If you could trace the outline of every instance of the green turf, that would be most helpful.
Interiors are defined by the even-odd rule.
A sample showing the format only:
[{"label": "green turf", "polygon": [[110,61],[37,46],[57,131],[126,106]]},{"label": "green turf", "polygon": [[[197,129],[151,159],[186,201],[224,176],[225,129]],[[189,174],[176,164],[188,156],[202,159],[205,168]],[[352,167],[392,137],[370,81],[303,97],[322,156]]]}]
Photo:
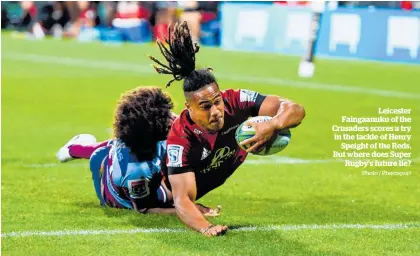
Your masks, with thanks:
[{"label": "green turf", "polygon": [[[314,79],[304,80],[297,77],[299,58],[265,54],[227,52],[217,49],[203,47],[198,56],[198,66],[213,66],[221,88],[246,88],[264,93],[282,95],[303,104],[308,114],[302,125],[293,131],[291,143],[279,156],[313,160],[332,160],[332,151],[339,147],[339,142],[333,140],[331,126],[340,122],[342,115],[375,116],[379,107],[412,108],[412,167],[387,168],[387,170],[411,170],[413,175],[405,177],[369,177],[361,175],[361,169],[346,167],[340,162],[293,164],[262,163],[258,165],[245,164],[221,187],[204,197],[200,202],[213,206],[221,204],[224,208],[221,216],[211,221],[233,227],[312,224],[367,224],[420,223],[420,164],[420,126],[420,66],[333,60],[318,60]],[[30,166],[35,164],[56,163],[55,151],[77,133],[92,133],[102,140],[109,138],[114,105],[121,93],[138,85],[158,85],[163,88],[170,77],[155,75],[146,54],[159,55],[157,48],[152,45],[126,45],[118,47],[99,44],[81,44],[70,41],[27,41],[12,38],[10,34],[2,35],[2,234],[21,231],[102,230],[144,228],[184,228],[183,224],[174,216],[141,215],[131,211],[100,208],[95,197],[86,160],[47,167]],[[191,231],[176,233],[102,235],[50,237],[2,237],[2,255],[232,255],[420,255],[420,228],[398,230],[348,229],[230,232],[226,236],[209,239]],[[293,86],[287,81],[341,85],[362,88],[360,92],[335,91]],[[178,113],[183,107],[181,84],[176,83],[166,90],[172,95]],[[408,93],[414,97],[398,97],[379,95],[373,89]]]}]

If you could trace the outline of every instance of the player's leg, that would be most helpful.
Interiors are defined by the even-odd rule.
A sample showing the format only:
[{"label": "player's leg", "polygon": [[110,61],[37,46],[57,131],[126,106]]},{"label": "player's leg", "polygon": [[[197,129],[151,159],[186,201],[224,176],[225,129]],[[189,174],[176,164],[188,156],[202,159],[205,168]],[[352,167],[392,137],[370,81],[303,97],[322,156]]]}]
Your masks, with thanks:
[{"label": "player's leg", "polygon": [[102,196],[101,189],[101,180],[103,172],[104,166],[106,164],[106,160],[110,150],[112,141],[110,141],[107,145],[96,149],[92,154],[89,160],[89,166],[92,173],[92,178],[95,191],[96,194],[99,200],[101,205],[102,205],[106,204]]},{"label": "player's leg", "polygon": [[100,148],[108,146],[111,140],[108,140],[97,143],[88,145],[86,145],[74,144],[69,146],[69,153],[71,157],[75,158],[90,159],[90,158],[94,152],[96,150]]},{"label": "player's leg", "polygon": [[59,150],[56,154],[57,159],[61,162],[66,162],[78,158],[89,159],[94,151],[99,148],[106,146],[109,142],[109,140],[103,142],[97,143],[96,139],[93,135],[87,134],[79,134],[71,139],[62,147]]}]

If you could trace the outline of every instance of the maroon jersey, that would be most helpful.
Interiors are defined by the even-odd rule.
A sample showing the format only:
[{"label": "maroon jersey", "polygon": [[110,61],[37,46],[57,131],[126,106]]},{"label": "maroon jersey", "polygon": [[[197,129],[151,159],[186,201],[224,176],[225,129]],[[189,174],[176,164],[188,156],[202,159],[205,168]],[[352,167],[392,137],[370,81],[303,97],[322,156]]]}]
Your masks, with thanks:
[{"label": "maroon jersey", "polygon": [[247,155],[246,151],[242,150],[235,141],[235,132],[237,127],[251,116],[257,116],[261,105],[265,97],[256,92],[247,90],[234,90],[230,89],[222,92],[222,97],[225,105],[224,122],[224,126],[219,132],[212,134],[201,128],[191,120],[188,110],[184,110],[174,122],[169,133],[167,140],[167,166],[166,175],[177,174],[191,171],[195,172],[197,191],[197,199],[224,183],[229,176],[243,163]]}]

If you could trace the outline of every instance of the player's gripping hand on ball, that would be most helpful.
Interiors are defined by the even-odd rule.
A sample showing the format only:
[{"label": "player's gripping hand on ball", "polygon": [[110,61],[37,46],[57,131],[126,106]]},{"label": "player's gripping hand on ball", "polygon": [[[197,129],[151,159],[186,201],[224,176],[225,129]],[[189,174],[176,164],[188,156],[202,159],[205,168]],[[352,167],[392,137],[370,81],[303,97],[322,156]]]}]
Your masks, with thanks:
[{"label": "player's gripping hand on ball", "polygon": [[202,234],[208,237],[224,235],[227,232],[228,228],[227,226],[219,225],[212,225],[202,230],[201,231]]},{"label": "player's gripping hand on ball", "polygon": [[289,100],[272,95],[266,97],[262,104],[258,114],[260,116],[272,116],[273,118],[266,122],[249,122],[249,125],[253,127],[256,133],[253,137],[242,142],[241,145],[246,147],[248,152],[257,152],[268,142],[275,136],[278,131],[295,127],[299,125],[305,116],[304,108],[300,105]]},{"label": "player's gripping hand on ball", "polygon": [[246,151],[249,153],[253,152],[257,152],[269,141],[276,135],[276,128],[275,124],[271,119],[270,121],[264,122],[259,122],[249,121],[248,120],[247,125],[252,126],[255,130],[255,135],[251,138],[248,139],[241,142],[241,146],[245,146],[247,149]]}]

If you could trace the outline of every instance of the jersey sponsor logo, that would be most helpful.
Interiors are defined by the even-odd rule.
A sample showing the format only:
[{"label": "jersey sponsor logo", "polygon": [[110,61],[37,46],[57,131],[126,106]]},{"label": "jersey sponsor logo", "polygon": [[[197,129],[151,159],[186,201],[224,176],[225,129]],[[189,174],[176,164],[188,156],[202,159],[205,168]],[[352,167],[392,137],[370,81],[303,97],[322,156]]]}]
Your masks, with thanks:
[{"label": "jersey sponsor logo", "polygon": [[202,134],[202,132],[196,128],[194,129],[194,133],[196,133],[198,135]]},{"label": "jersey sponsor logo", "polygon": [[178,145],[170,144],[169,146],[168,144],[167,152],[169,161],[167,166],[170,167],[181,167],[182,165],[182,156],[184,147],[180,145]]},{"label": "jersey sponsor logo", "polygon": [[128,183],[128,187],[129,193],[131,198],[135,199],[139,199],[144,198],[150,195],[149,182],[149,180],[147,179],[137,179],[135,180],[129,180]]},{"label": "jersey sponsor logo", "polygon": [[240,92],[240,102],[255,102],[257,97],[257,92],[252,91],[243,89],[241,89]]},{"label": "jersey sponsor logo", "polygon": [[203,151],[201,159],[202,160],[208,157],[211,153],[211,151],[206,149],[207,148],[203,148]]},{"label": "jersey sponsor logo", "polygon": [[211,161],[210,165],[201,171],[203,173],[207,173],[216,169],[220,167],[226,160],[234,155],[236,151],[234,148],[233,151],[230,147],[226,146],[222,148],[220,148],[218,149],[215,154],[212,160]]},{"label": "jersey sponsor logo", "polygon": [[237,128],[240,124],[238,124],[236,125],[231,127],[226,130],[227,131],[222,132],[222,135],[224,135],[228,133]]}]

